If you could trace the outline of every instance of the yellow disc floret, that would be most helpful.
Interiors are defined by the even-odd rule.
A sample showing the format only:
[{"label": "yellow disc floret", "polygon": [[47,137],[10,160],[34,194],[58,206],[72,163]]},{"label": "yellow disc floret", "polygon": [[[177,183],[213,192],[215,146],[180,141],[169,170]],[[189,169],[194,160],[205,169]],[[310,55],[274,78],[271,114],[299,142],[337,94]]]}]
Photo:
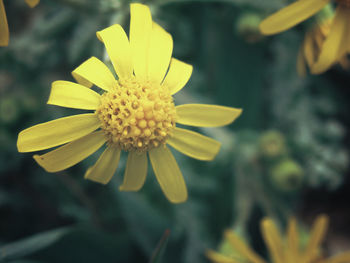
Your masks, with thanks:
[{"label": "yellow disc floret", "polygon": [[118,81],[118,85],[101,96],[101,103],[96,112],[102,124],[101,126],[108,138],[109,144],[114,144],[126,151],[135,151],[144,152],[165,143],[167,138],[171,135],[171,132],[175,126],[176,118],[176,112],[172,97],[168,89],[157,84],[146,81],[139,81],[135,78],[124,80],[122,79]]}]

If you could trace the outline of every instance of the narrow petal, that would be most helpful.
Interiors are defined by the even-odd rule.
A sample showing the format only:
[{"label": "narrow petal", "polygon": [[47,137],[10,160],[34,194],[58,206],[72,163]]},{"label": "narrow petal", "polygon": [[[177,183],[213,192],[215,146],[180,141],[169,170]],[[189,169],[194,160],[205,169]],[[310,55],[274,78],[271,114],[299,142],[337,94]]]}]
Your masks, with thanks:
[{"label": "narrow petal", "polygon": [[91,83],[104,90],[109,91],[113,87],[117,86],[117,83],[113,75],[105,64],[101,61],[95,57],[91,57],[91,58],[82,63],[81,65],[72,72],[73,77],[77,80],[77,82],[85,86],[92,86],[88,83]]},{"label": "narrow petal", "polygon": [[232,246],[233,248],[237,250],[240,255],[247,259],[248,259],[249,262],[256,263],[267,263],[257,254],[239,238],[234,232],[228,230],[226,231],[225,232],[225,236]]},{"label": "narrow petal", "polygon": [[350,251],[342,253],[341,253],[328,259],[320,261],[319,263],[346,263],[350,262]]},{"label": "narrow petal", "polygon": [[95,164],[95,165],[88,169],[86,173],[85,174],[84,178],[87,179],[103,184],[107,184],[112,178],[118,166],[121,152],[120,148],[114,147],[116,146],[109,145],[106,149],[101,155]]},{"label": "narrow petal", "polygon": [[170,34],[163,29],[162,27],[155,23],[153,23],[152,31],[151,35],[149,52],[148,75],[150,80],[160,84],[163,80],[170,63],[173,47],[173,40]]},{"label": "narrow petal", "polygon": [[237,261],[234,259],[225,255],[221,254],[211,250],[208,250],[205,254],[207,258],[211,261],[215,263],[239,263],[241,262]]},{"label": "narrow petal", "polygon": [[103,131],[98,131],[87,135],[79,139],[69,143],[43,155],[34,155],[33,157],[39,165],[43,167],[47,172],[56,172],[61,171],[70,167],[78,163],[86,158],[98,150],[106,141],[106,139]]},{"label": "narrow petal", "polygon": [[125,171],[123,184],[119,187],[119,190],[124,191],[137,191],[143,187],[146,178],[147,172],[147,154],[145,153],[130,152],[128,156],[126,167]]},{"label": "narrow petal", "polygon": [[265,218],[262,222],[261,227],[263,236],[266,244],[270,253],[270,255],[274,263],[285,263],[285,261],[283,255],[283,242],[276,226],[272,220],[268,218]]},{"label": "narrow petal", "polygon": [[131,4],[130,11],[130,40],[131,52],[133,57],[134,71],[136,76],[142,79],[146,79],[148,74],[148,64],[149,60],[148,56],[149,52],[150,40],[152,29],[152,19],[150,11],[148,7],[141,4],[135,3]]},{"label": "narrow petal", "polygon": [[342,57],[343,57],[348,50],[344,48],[343,44],[349,46],[348,37],[350,33],[349,27],[350,19],[350,8],[344,8],[341,4],[337,8],[335,17],[332,24],[330,32],[325,41],[322,48],[317,62],[313,66],[311,70],[312,74],[320,74],[324,72],[328,69]]},{"label": "narrow petal", "polygon": [[316,220],[312,228],[309,241],[308,242],[303,259],[304,259],[303,262],[309,262],[317,251],[321,244],[325,236],[328,226],[329,220],[327,216],[325,215],[320,215]]},{"label": "narrow petal", "polygon": [[3,0],[0,0],[0,46],[8,46],[9,40],[9,31],[7,19],[5,9],[3,2]]},{"label": "narrow petal", "polygon": [[100,103],[100,95],[94,91],[82,85],[67,81],[53,81],[49,99],[47,103],[53,105],[72,108],[81,109],[92,110],[96,110]]},{"label": "narrow petal", "polygon": [[87,114],[83,114],[70,116],[39,124],[21,131],[18,136],[17,147],[19,152],[29,152],[42,150],[57,146],[75,140],[84,136],[92,132],[100,127],[100,122],[97,116],[92,113]]},{"label": "narrow petal", "polygon": [[116,72],[119,78],[130,78],[133,73],[133,66],[130,46],[128,38],[124,30],[119,24],[116,24],[96,33],[99,40],[103,42]]},{"label": "narrow petal", "polygon": [[168,88],[171,94],[172,95],[176,93],[182,89],[186,84],[190,78],[192,73],[193,69],[192,65],[187,64],[172,57],[168,73],[167,74],[162,85]]},{"label": "narrow petal", "polygon": [[182,153],[199,160],[213,160],[219,151],[221,143],[213,139],[192,131],[184,129],[178,128],[176,127],[173,132],[173,136],[168,139],[167,143]]},{"label": "narrow petal", "polygon": [[279,33],[288,29],[302,22],[310,17],[315,14],[323,8],[331,0],[299,0],[295,2],[266,18],[260,25],[260,31],[265,35],[269,35]]},{"label": "narrow petal", "polygon": [[299,76],[304,77],[306,76],[307,72],[304,56],[303,52],[303,48],[301,47],[299,50],[297,58],[297,71],[299,75]]},{"label": "narrow petal", "polygon": [[237,118],[241,115],[242,111],[243,110],[230,107],[219,106],[215,105],[199,104],[186,104],[182,105],[176,106],[176,110],[178,117],[177,123],[194,126],[203,127],[215,127],[227,125],[233,122]]},{"label": "narrow petal", "polygon": [[29,7],[30,6],[32,8],[36,6],[38,3],[39,5],[40,0],[25,0],[25,1]]},{"label": "narrow petal", "polygon": [[290,261],[293,263],[296,262],[300,262],[299,255],[299,237],[297,227],[297,223],[295,218],[293,216],[289,221],[288,225],[287,236],[287,243],[288,247],[289,255]]},{"label": "narrow petal", "polygon": [[163,192],[170,202],[177,203],[181,203],[186,201],[188,196],[187,193],[187,189],[182,174],[174,157],[169,149],[165,146],[160,146],[149,151],[149,155],[152,166],[156,177],[160,185]]},{"label": "narrow petal", "polygon": [[315,54],[315,44],[311,33],[307,33],[303,44],[304,56],[307,63],[309,67],[312,67],[316,59]]}]

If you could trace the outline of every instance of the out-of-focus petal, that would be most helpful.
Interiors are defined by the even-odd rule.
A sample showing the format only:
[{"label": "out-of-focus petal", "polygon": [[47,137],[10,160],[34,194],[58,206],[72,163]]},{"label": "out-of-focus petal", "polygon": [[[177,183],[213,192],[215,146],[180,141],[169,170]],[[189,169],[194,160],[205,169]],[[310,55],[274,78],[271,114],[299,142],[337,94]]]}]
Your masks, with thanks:
[{"label": "out-of-focus petal", "polygon": [[299,0],[282,9],[268,17],[265,20],[261,22],[260,27],[261,32],[265,35],[269,35],[279,33],[288,29],[296,25],[310,17],[315,14],[323,8],[331,0]]}]

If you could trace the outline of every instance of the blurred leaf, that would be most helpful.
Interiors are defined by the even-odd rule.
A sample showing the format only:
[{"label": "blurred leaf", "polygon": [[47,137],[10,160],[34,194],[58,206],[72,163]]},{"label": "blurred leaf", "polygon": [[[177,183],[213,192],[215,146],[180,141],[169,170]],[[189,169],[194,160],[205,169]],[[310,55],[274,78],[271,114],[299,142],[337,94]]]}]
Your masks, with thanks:
[{"label": "blurred leaf", "polygon": [[162,258],[167,245],[170,234],[170,230],[168,228],[164,233],[162,237],[154,251],[150,261],[150,263],[160,263],[162,262]]},{"label": "blurred leaf", "polygon": [[0,248],[0,261],[3,261],[11,259],[19,258],[33,253],[37,251],[47,247],[56,242],[70,231],[70,228],[62,228],[60,229],[54,230],[34,235],[34,236],[18,241],[11,243]]}]

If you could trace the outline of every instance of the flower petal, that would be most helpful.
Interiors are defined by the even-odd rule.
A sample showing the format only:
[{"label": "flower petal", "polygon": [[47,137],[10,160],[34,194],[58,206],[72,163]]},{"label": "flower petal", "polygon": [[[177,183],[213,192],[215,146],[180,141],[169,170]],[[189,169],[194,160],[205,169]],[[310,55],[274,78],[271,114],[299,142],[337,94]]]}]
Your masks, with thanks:
[{"label": "flower petal", "polygon": [[151,35],[149,51],[148,74],[150,80],[160,84],[163,80],[170,63],[173,47],[173,40],[170,34],[163,29],[162,27],[155,23],[153,23],[152,31]]},{"label": "flower petal", "polygon": [[310,32],[306,34],[305,39],[303,43],[304,56],[307,63],[309,67],[312,67],[316,59],[315,56],[315,44],[313,40],[312,33],[311,34]]},{"label": "flower petal", "polygon": [[215,263],[239,263],[241,262],[237,261],[234,259],[225,255],[221,254],[211,250],[209,250],[205,253],[207,258],[211,261]]},{"label": "flower petal", "polygon": [[133,66],[130,46],[128,38],[124,30],[119,24],[116,24],[96,33],[99,40],[103,42],[116,72],[119,78],[130,78],[133,73]]},{"label": "flower petal", "polygon": [[213,139],[195,132],[189,130],[183,129],[176,127],[173,132],[173,136],[167,139],[167,143],[182,153],[199,160],[213,160],[219,151],[221,143]]},{"label": "flower petal", "polygon": [[318,252],[319,247],[325,236],[328,226],[329,220],[327,216],[325,215],[320,215],[316,220],[313,226],[307,246],[305,250],[305,254],[302,262],[310,262],[315,254],[315,252]]},{"label": "flower petal", "polygon": [[228,230],[226,231],[225,232],[225,236],[235,250],[237,250],[238,253],[249,261],[253,263],[267,263],[257,254],[239,238],[234,232]]},{"label": "flower petal", "polygon": [[5,9],[3,2],[3,0],[0,0],[0,46],[8,46],[9,40],[9,31],[7,19]]},{"label": "flower petal", "polygon": [[176,93],[184,87],[190,78],[192,73],[193,69],[192,65],[187,64],[172,57],[168,73],[167,74],[162,85],[168,88],[171,94],[172,95]]},{"label": "flower petal", "polygon": [[95,57],[91,57],[91,58],[82,63],[81,65],[72,72],[73,77],[77,80],[77,82],[85,86],[90,87],[92,82],[98,87],[107,91],[108,91],[113,87],[117,86],[117,82],[114,77],[106,65],[101,61]]},{"label": "flower petal", "polygon": [[145,153],[129,152],[125,171],[123,184],[119,187],[119,190],[124,191],[137,191],[143,187],[146,178],[147,172],[147,154]]},{"label": "flower petal", "polygon": [[150,43],[150,39],[152,30],[152,19],[151,14],[149,8],[145,5],[135,3],[130,5],[130,39],[131,53],[133,57],[134,71],[136,76],[142,79],[146,79],[148,71],[148,64],[149,60],[148,56]]},{"label": "flower petal", "polygon": [[194,126],[203,127],[214,127],[227,125],[233,122],[237,118],[241,115],[243,109],[238,109],[230,107],[219,106],[215,105],[199,104],[186,104],[182,105],[176,106],[176,110],[178,117],[177,123]]},{"label": "flower petal", "polygon": [[25,0],[25,1],[29,7],[30,6],[32,8],[36,6],[38,3],[39,5],[40,0]]},{"label": "flower petal", "polygon": [[53,81],[49,99],[47,103],[53,105],[72,108],[91,110],[96,110],[100,103],[100,95],[94,91],[82,85],[67,81]]},{"label": "flower petal", "polygon": [[121,152],[120,148],[114,147],[116,146],[109,145],[96,162],[95,165],[88,169],[86,173],[85,174],[84,178],[87,179],[103,184],[107,184],[112,178],[118,166]]},{"label": "flower petal", "polygon": [[83,114],[70,116],[39,124],[21,131],[18,136],[17,147],[19,152],[28,152],[37,151],[41,150],[46,149],[67,143],[82,137],[94,131],[100,126],[100,122],[97,116],[93,113],[89,113],[87,114]]},{"label": "flower petal", "polygon": [[272,257],[273,262],[278,263],[285,263],[283,252],[284,250],[282,245],[283,243],[282,239],[276,226],[272,220],[268,218],[266,218],[262,220],[261,226],[263,237],[270,253],[271,259]]},{"label": "flower petal", "polygon": [[265,35],[269,35],[279,33],[288,29],[296,25],[310,17],[315,14],[323,8],[331,0],[299,0],[282,9],[268,17],[263,21],[262,21],[260,25],[260,29],[261,33]]},{"label": "flower petal", "polygon": [[289,219],[287,235],[287,243],[288,247],[287,251],[289,252],[289,256],[288,257],[292,263],[295,262],[300,262],[299,253],[299,236],[297,228],[297,223],[295,218],[293,217],[290,219]]},{"label": "flower petal", "polygon": [[61,171],[70,167],[74,165],[83,160],[98,150],[106,141],[106,139],[103,131],[98,131],[92,133],[58,148],[52,151],[42,155],[34,155],[33,157],[39,165],[43,167],[47,172],[56,172]]},{"label": "flower petal", "polygon": [[348,49],[350,38],[348,42],[348,40],[350,33],[349,22],[350,24],[350,8],[346,8],[341,5],[340,4],[337,8],[335,17],[334,17],[330,32],[325,41],[322,47],[318,60],[311,69],[312,74],[320,74],[324,72],[335,63],[337,62],[337,60],[344,56]]},{"label": "flower petal", "polygon": [[186,201],[188,196],[187,193],[187,189],[182,174],[174,157],[170,150],[165,146],[160,146],[149,151],[149,155],[152,166],[156,177],[165,195],[170,202],[177,203],[181,203]]}]

